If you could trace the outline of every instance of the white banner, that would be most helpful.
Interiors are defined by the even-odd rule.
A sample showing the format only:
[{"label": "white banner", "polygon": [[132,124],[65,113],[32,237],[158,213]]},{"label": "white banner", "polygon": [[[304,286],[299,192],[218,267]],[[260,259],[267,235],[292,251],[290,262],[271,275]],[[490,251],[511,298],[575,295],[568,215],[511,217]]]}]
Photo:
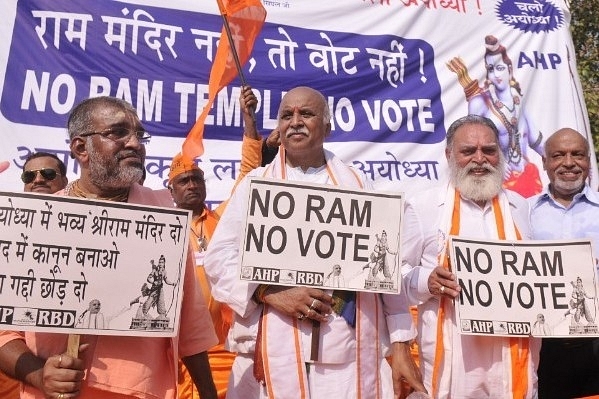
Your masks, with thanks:
[{"label": "white banner", "polygon": [[479,241],[452,237],[450,242],[452,271],[457,275],[461,289],[456,305],[457,321],[462,334],[569,337],[598,336],[597,319],[599,304],[597,297],[599,293],[594,258],[590,241],[586,240],[551,241]]},{"label": "white banner", "polygon": [[248,198],[248,213],[245,219],[241,249],[240,279],[262,283],[295,286],[305,286],[345,290],[396,293],[401,289],[399,266],[401,256],[399,252],[403,202],[403,195],[361,190],[344,189],[328,185],[305,184],[289,181],[252,178]]},{"label": "white banner", "polygon": [[[491,117],[501,130],[500,142],[509,163],[510,179],[506,185],[528,197],[547,183],[540,158],[545,140],[560,127],[572,127],[591,139],[569,28],[570,14],[566,0],[439,1],[289,0],[263,2],[267,12],[266,22],[243,73],[258,96],[257,126],[266,135],[276,126],[276,115],[281,96],[294,86],[309,85],[323,92],[332,108],[332,132],[325,146],[374,180],[376,189],[409,193],[439,184],[447,176],[443,145],[447,128],[453,120],[468,113],[478,113]],[[0,175],[0,189],[22,191],[19,174],[26,157],[34,151],[54,152],[67,163],[69,180],[79,175],[78,165],[70,158],[65,127],[71,107],[88,96],[111,95],[130,100],[153,138],[147,147],[146,186],[161,188],[166,184],[168,166],[206,102],[208,77],[222,26],[215,1],[163,0],[108,1],[60,0],[6,0],[1,2],[0,87],[0,161],[10,161],[11,167]],[[207,177],[209,206],[226,199],[238,172],[242,132],[238,80],[220,92],[205,124],[205,154],[198,160]],[[596,158],[592,157],[591,187],[597,188]]]},{"label": "white banner", "polygon": [[70,197],[0,192],[0,328],[8,330],[37,331],[126,336],[174,336],[178,328],[187,250],[190,212],[182,210],[100,201],[82,200]]}]

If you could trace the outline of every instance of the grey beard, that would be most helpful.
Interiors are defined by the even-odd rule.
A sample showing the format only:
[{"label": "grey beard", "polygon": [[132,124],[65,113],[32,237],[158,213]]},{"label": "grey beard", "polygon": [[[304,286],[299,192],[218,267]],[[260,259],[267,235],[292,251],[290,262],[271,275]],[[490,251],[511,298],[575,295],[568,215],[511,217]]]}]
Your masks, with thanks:
[{"label": "grey beard", "polygon": [[120,166],[117,157],[111,157],[107,160],[94,149],[90,139],[88,143],[90,178],[91,182],[97,187],[112,189],[129,188],[134,183],[140,181],[143,176],[143,171],[141,167],[133,166]]},{"label": "grey beard", "polygon": [[573,193],[581,190],[585,183],[585,181],[582,176],[575,181],[566,181],[560,180],[556,177],[553,182],[552,185],[556,188],[562,191],[571,192]]}]

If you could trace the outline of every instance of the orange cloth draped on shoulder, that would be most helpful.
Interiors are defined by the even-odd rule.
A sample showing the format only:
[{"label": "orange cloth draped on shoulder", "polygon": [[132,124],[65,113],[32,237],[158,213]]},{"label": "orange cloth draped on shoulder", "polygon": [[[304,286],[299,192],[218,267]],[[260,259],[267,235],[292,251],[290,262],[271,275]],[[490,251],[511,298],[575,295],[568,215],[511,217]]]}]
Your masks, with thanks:
[{"label": "orange cloth draped on shoulder", "polygon": [[[414,342],[411,346],[410,350],[411,354],[417,365],[419,365],[419,355],[418,346],[416,342]],[[410,308],[410,312],[412,316],[414,324],[415,325],[417,325],[418,315],[417,307],[415,306],[411,306]]]},{"label": "orange cloth draped on shoulder", "polygon": [[5,373],[0,372],[0,398],[5,399],[19,399],[20,395],[20,382],[11,378],[4,374]]},{"label": "orange cloth draped on shoulder", "polygon": [[[203,111],[190,131],[182,147],[182,153],[191,158],[202,155],[204,151],[203,143],[204,125],[206,119],[218,92],[232,81],[238,74],[237,68],[232,55],[232,49],[224,27],[223,27],[213,64],[210,72],[208,100]],[[237,27],[237,35],[244,40],[235,43],[235,50],[241,65],[245,64],[250,57],[254,43],[260,32],[266,17],[266,11],[260,0],[217,0],[221,14],[226,17],[229,24]]]},{"label": "orange cloth draped on shoulder", "polygon": [[[530,360],[529,342],[527,338],[509,337],[511,384],[506,385],[512,390],[512,398],[526,398],[529,386],[528,364]],[[439,396],[441,371],[447,358],[452,359],[451,348],[447,348],[444,340],[444,329],[448,321],[446,310],[449,305],[446,297],[441,296],[439,303],[436,334],[436,344],[432,374],[432,397]],[[522,240],[521,235],[511,217],[509,204],[504,193],[500,194],[492,199],[492,207],[497,229],[496,238],[500,240],[513,239]],[[451,222],[445,229],[445,250],[438,254],[438,262],[445,270],[450,270],[449,256],[445,256],[449,247],[447,237],[459,235],[461,226],[460,217],[461,197],[459,191],[449,186],[447,194],[446,207],[451,210]],[[450,391],[445,386],[442,391]],[[452,196],[453,204],[448,201]],[[451,384],[447,380],[446,385]],[[451,364],[449,360],[446,364]]]},{"label": "orange cloth draped on shoulder", "polygon": [[528,198],[541,192],[543,187],[537,166],[532,163],[528,163],[522,172],[512,172],[503,184],[504,188],[514,191],[526,198]]}]

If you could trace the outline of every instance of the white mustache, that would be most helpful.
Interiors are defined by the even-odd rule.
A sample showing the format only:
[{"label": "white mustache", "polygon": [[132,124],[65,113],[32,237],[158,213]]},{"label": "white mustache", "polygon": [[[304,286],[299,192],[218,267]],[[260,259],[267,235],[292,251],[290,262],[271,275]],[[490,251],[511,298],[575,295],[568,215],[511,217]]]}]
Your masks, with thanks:
[{"label": "white mustache", "polygon": [[285,136],[288,137],[293,134],[300,134],[309,135],[309,132],[307,128],[305,127],[303,127],[299,129],[290,128],[285,132]]},{"label": "white mustache", "polygon": [[493,167],[491,164],[487,163],[480,165],[472,162],[470,163],[464,167],[464,172],[467,173],[475,169],[479,169],[485,170],[491,172],[496,172],[497,168]]}]

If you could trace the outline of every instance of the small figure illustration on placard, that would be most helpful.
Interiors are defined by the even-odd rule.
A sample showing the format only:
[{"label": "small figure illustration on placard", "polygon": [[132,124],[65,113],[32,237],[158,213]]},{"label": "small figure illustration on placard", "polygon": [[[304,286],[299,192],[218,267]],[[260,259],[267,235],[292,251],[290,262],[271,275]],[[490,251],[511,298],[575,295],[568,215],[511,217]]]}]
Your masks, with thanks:
[{"label": "small figure illustration on placard", "polygon": [[536,319],[532,326],[532,334],[536,336],[548,336],[553,335],[551,327],[547,324],[545,318],[544,314],[540,313],[536,315]]},{"label": "small figure illustration on placard", "polygon": [[[386,230],[383,230],[380,236],[375,233],[376,242],[370,256],[370,261],[361,269],[364,270],[369,269],[369,272],[365,282],[365,288],[388,290],[393,290],[395,285],[393,279],[394,276],[397,271],[397,252],[393,252],[389,247]],[[378,274],[381,273],[382,277]]]},{"label": "small figure illustration on placard", "polygon": [[103,313],[101,311],[101,303],[99,299],[92,299],[89,303],[88,308],[82,312],[78,318],[76,323],[76,327],[83,328],[97,329],[101,329],[105,328],[104,317]]},{"label": "small figure illustration on placard", "polygon": [[[565,314],[565,317],[570,316],[570,334],[582,334],[597,333],[597,326],[595,322],[595,316],[591,313],[591,309],[587,301],[587,299],[593,300],[595,297],[588,295],[585,289],[581,278],[577,276],[576,283],[572,281],[570,282],[573,288],[568,310]],[[583,323],[583,317],[586,321],[586,324]]]},{"label": "small figure illustration on placard", "polygon": [[325,281],[323,285],[327,287],[340,288],[346,287],[345,279],[342,273],[342,268],[340,264],[335,264],[332,269],[332,271],[327,274]]},{"label": "small figure illustration on placard", "polygon": [[[166,329],[170,320],[166,315],[168,313],[165,302],[165,295],[164,284],[175,286],[176,282],[169,281],[166,274],[165,265],[166,261],[164,255],[161,255],[157,264],[152,260],[150,260],[152,269],[146,280],[141,287],[141,295],[133,299],[130,303],[131,306],[137,303],[140,304],[135,318],[132,318],[131,329]],[[157,316],[153,318],[150,314],[151,309],[155,309]]]}]

